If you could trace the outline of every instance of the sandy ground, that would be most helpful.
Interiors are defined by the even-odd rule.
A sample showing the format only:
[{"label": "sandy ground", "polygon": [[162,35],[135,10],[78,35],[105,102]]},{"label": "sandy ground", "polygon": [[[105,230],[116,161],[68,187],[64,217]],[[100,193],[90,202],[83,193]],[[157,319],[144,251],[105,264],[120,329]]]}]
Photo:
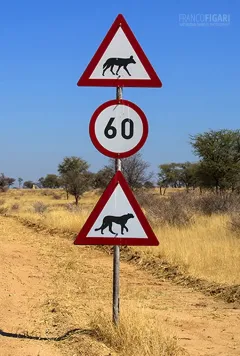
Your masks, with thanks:
[{"label": "sandy ground", "polygon": [[[86,246],[74,246],[72,241],[45,233],[39,233],[23,225],[12,218],[0,217],[0,268],[1,272],[0,283],[0,356],[7,356],[103,356],[116,355],[107,346],[99,342],[89,335],[75,334],[61,341],[30,340],[17,338],[13,335],[5,336],[1,335],[2,330],[7,333],[29,335],[45,338],[58,337],[69,331],[77,328],[81,330],[88,329],[96,309],[107,308],[111,313],[112,293],[112,257],[102,252]],[[121,262],[121,308],[126,310],[131,304],[140,305],[149,315],[156,314],[162,326],[177,335],[179,344],[187,350],[191,356],[200,355],[223,356],[240,355],[240,310],[235,306],[207,297],[200,293],[153,277],[132,265]]]}]

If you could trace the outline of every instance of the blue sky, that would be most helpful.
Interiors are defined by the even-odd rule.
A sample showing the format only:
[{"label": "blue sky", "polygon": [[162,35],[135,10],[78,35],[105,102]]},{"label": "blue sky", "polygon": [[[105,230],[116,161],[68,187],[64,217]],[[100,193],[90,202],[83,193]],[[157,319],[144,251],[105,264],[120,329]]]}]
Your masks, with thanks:
[{"label": "blue sky", "polygon": [[[189,144],[189,134],[194,134],[212,129],[239,129],[240,57],[239,37],[240,33],[240,5],[237,0],[185,1],[133,0],[111,1],[47,0],[37,1],[10,1],[2,1],[0,16],[0,171],[12,177],[35,180],[49,173],[56,173],[58,165],[65,156],[75,155],[83,158],[91,164],[90,170],[96,171],[108,162],[108,158],[97,151],[91,142],[88,133],[89,120],[97,107],[104,102],[115,98],[115,88],[78,87],[76,83],[116,17],[121,12],[124,16],[163,83],[163,88],[124,88],[123,97],[136,103],[145,113],[149,122],[149,135],[146,143],[141,151],[144,159],[150,162],[152,169],[156,171],[159,164],[174,161],[196,160]],[[230,14],[230,22],[228,26],[204,27],[192,27],[180,26],[179,14]]]}]

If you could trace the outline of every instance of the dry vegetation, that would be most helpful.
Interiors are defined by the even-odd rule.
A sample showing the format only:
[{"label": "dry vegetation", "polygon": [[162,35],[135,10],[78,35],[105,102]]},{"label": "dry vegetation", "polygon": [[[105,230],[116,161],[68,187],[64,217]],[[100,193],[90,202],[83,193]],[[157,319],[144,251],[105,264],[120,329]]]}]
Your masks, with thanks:
[{"label": "dry vegetation", "polygon": [[[138,194],[138,199],[157,235],[160,242],[160,246],[152,248],[148,247],[134,248],[150,260],[152,256],[158,256],[177,266],[185,273],[195,277],[205,279],[211,282],[223,283],[231,285],[240,283],[240,254],[239,215],[240,199],[234,199],[230,196],[226,197],[217,197],[210,194],[199,195],[192,192],[188,194],[171,192],[168,197],[162,197],[154,190],[149,194]],[[77,208],[72,197],[68,201],[63,190],[11,190],[6,193],[2,193],[0,197],[0,213],[15,215],[51,228],[77,233],[85,221],[99,197],[99,192],[91,192],[85,193]]]},{"label": "dry vegetation", "polygon": [[[145,207],[146,214],[152,225],[156,234],[161,242],[159,246],[154,248],[148,247],[142,250],[150,256],[157,256],[163,258],[172,264],[179,267],[181,271],[195,277],[222,284],[234,285],[240,283],[240,218],[238,211],[240,210],[240,197],[231,195],[217,196],[213,193],[205,193],[202,195],[192,192],[173,193],[169,198],[163,200],[155,195],[150,197],[143,194],[140,195],[139,200],[142,206]],[[140,251],[138,247],[133,249]]]},{"label": "dry vegetation", "polygon": [[[53,278],[56,282],[53,289],[58,297],[48,294],[48,300],[47,308],[55,311],[50,313],[48,323],[58,325],[71,324],[73,328],[78,327],[80,319],[83,328],[88,327],[92,330],[92,338],[89,343],[97,342],[96,349],[103,345],[110,349],[112,355],[131,356],[180,356],[188,354],[180,345],[179,339],[174,335],[172,326],[168,326],[163,322],[159,324],[159,315],[154,308],[149,308],[150,290],[146,290],[146,285],[136,276],[137,283],[130,287],[128,283],[128,275],[122,280],[121,291],[125,307],[121,311],[120,323],[117,329],[111,322],[111,310],[105,306],[104,301],[109,290],[103,287],[94,295],[96,283],[99,283],[100,274],[111,270],[109,259],[102,254],[105,265],[101,261],[96,269],[87,256],[87,251],[81,250],[82,256],[68,240],[56,238],[59,248],[52,250],[48,245],[50,240],[55,247],[53,239],[44,240],[44,250],[47,257],[43,264],[44,267],[49,255],[57,267],[56,271],[58,278]],[[131,247],[132,251],[136,251],[150,261],[155,257],[160,257],[179,268],[183,273],[209,281],[231,285],[240,283],[240,244],[238,218],[238,202],[230,197],[226,198],[214,198],[210,195],[199,196],[194,194],[176,193],[172,191],[166,196],[161,196],[155,189],[146,194],[142,192],[135,193],[160,241],[160,245],[156,247]],[[6,193],[0,194],[0,213],[21,218],[58,231],[78,233],[99,197],[100,193],[96,191],[85,193],[80,201],[79,208],[74,203],[74,198],[66,199],[66,194],[61,190],[10,190]],[[83,318],[83,312],[86,307],[85,300],[91,300],[91,308],[86,310],[89,320]],[[81,349],[81,339],[74,337],[72,343],[76,343],[76,348]],[[166,305],[162,305],[162,295],[159,294],[159,300],[152,299],[164,309]],[[76,309],[73,314],[75,319],[72,321],[68,313],[70,307]],[[75,302],[76,298],[80,298],[83,304],[82,308],[76,307]],[[100,303],[99,311],[95,312],[96,300]],[[58,311],[60,304],[65,312],[63,320],[63,314]],[[8,219],[17,224],[23,228],[22,224],[12,219]],[[34,232],[33,241],[37,240],[38,233]],[[24,236],[18,227],[17,235]],[[99,292],[102,296],[101,304],[99,300]],[[70,244],[67,248],[62,245],[66,243]],[[61,293],[63,285],[66,293]],[[12,232],[5,230],[12,236]],[[112,296],[107,295],[109,300]]]},{"label": "dry vegetation", "polygon": [[177,345],[177,338],[168,331],[162,330],[156,315],[149,319],[149,314],[143,309],[137,309],[136,305],[127,311],[123,311],[118,329],[111,323],[109,321],[110,316],[104,311],[97,312],[93,318],[91,326],[95,331],[96,337],[105,344],[118,352],[119,355],[126,356],[157,356],[188,355],[185,351]]}]

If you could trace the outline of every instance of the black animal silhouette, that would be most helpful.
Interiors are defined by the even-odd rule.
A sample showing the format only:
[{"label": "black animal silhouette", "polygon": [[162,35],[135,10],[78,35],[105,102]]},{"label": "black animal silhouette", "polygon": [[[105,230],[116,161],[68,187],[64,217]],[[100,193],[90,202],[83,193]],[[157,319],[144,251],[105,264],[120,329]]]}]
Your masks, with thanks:
[{"label": "black animal silhouette", "polygon": [[[108,68],[110,68],[111,73],[114,75],[118,75],[118,73],[121,67],[123,67],[130,77],[131,75],[129,71],[128,72],[127,66],[131,63],[136,64],[135,59],[134,61],[133,56],[128,57],[130,58],[110,58],[104,63],[103,67],[103,71],[102,75],[104,76],[105,73]],[[115,74],[113,71],[113,69],[114,65],[119,66]]]},{"label": "black animal silhouette", "polygon": [[105,216],[103,219],[103,221],[101,227],[95,229],[95,231],[101,230],[101,234],[105,234],[102,231],[108,227],[109,227],[109,231],[114,235],[116,236],[119,235],[112,230],[112,225],[113,223],[121,225],[121,234],[124,235],[124,228],[127,232],[129,231],[127,227],[126,228],[126,224],[130,218],[134,218],[134,215],[130,213],[117,217],[119,216]]}]

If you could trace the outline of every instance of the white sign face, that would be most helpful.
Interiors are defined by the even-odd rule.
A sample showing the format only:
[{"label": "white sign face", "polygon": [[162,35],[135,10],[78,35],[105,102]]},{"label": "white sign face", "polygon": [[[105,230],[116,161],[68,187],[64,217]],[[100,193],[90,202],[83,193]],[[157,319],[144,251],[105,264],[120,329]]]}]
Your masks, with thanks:
[{"label": "white sign face", "polygon": [[87,235],[87,237],[97,237],[101,236],[104,238],[146,238],[147,236],[131,205],[128,200],[120,185],[118,184],[109,199],[105,206],[96,220],[94,224],[91,229]]},{"label": "white sign face", "polygon": [[90,122],[90,135],[93,143],[99,151],[108,156],[113,157],[118,157],[120,158],[129,156],[137,152],[142,147],[146,140],[148,133],[148,125],[147,120],[143,112],[134,104],[125,100],[123,101],[112,100],[102,105],[102,111],[101,107],[96,110]]},{"label": "white sign face", "polygon": [[140,79],[149,80],[150,78],[147,72],[122,29],[121,30],[121,26],[117,31],[115,35],[96,66],[89,79],[119,79],[117,78],[126,79]]},{"label": "white sign face", "polygon": [[[95,124],[96,136],[101,145],[107,149],[116,152],[124,152],[128,151],[136,146],[141,138],[143,134],[143,127],[142,122],[138,114],[132,109],[124,105],[112,105],[102,111],[97,120]],[[115,129],[116,131],[116,137],[115,134]]]}]

